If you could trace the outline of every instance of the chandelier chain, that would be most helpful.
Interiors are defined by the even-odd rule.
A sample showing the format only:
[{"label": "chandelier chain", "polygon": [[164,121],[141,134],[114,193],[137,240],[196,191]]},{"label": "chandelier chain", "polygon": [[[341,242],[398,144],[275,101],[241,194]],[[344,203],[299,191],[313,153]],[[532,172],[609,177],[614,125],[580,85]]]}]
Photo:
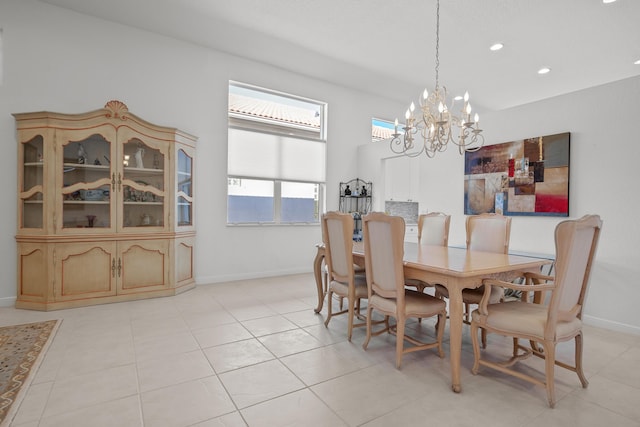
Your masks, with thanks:
[{"label": "chandelier chain", "polygon": [[439,33],[440,11],[440,4],[439,0],[437,0],[436,21],[436,53],[435,70],[435,74],[436,80],[435,85],[436,91],[439,87]]}]

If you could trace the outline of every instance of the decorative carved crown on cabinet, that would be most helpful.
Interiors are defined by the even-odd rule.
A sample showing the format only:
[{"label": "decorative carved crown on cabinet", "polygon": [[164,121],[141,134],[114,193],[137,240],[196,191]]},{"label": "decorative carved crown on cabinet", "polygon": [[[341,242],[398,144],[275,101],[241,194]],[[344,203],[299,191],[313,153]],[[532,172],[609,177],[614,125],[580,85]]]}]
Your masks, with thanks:
[{"label": "decorative carved crown on cabinet", "polygon": [[18,143],[18,219],[16,239],[18,246],[18,278],[16,308],[47,310],[176,294],[194,286],[193,265],[195,235],[193,177],[196,137],[173,128],[152,124],[131,113],[123,102],[111,99],[102,109],[79,114],[40,112],[15,114]]}]

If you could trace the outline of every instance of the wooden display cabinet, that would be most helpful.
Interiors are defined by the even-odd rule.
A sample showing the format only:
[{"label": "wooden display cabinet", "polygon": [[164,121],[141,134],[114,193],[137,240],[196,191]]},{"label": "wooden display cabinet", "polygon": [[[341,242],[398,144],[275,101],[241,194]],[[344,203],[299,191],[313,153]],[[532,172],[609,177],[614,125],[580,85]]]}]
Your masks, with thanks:
[{"label": "wooden display cabinet", "polygon": [[46,112],[14,114],[18,138],[18,223],[16,240],[18,244],[18,283],[16,307],[47,310],[175,294],[194,287],[193,267],[195,234],[193,215],[193,170],[196,138],[177,129],[153,125],[130,113],[121,101],[109,101],[103,109],[76,115]]}]

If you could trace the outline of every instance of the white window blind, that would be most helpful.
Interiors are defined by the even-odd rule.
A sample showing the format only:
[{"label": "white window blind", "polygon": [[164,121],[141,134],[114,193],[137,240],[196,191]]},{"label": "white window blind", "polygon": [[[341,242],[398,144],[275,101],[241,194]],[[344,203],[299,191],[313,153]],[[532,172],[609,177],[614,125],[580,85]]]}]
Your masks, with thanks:
[{"label": "white window blind", "polygon": [[294,181],[317,182],[324,182],[326,173],[325,157],[326,144],[321,141],[308,140],[273,134],[255,132],[232,128],[228,128],[228,175],[233,176],[239,176]]}]

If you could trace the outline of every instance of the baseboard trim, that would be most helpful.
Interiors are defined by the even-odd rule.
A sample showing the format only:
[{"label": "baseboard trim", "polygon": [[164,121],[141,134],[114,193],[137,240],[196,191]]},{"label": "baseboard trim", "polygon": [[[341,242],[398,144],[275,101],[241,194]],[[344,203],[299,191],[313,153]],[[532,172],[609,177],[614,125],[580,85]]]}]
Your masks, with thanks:
[{"label": "baseboard trim", "polygon": [[14,295],[14,297],[4,297],[0,298],[0,307],[14,307],[16,302],[16,298],[17,299]]},{"label": "baseboard trim", "polygon": [[200,277],[196,278],[196,285],[202,285],[237,281],[242,280],[249,280],[270,277],[312,273],[308,268],[302,268],[300,269],[296,269],[272,271],[251,272],[239,274]]},{"label": "baseboard trim", "polygon": [[640,327],[600,318],[592,316],[585,315],[583,318],[583,322],[588,325],[610,330],[626,333],[637,335],[640,335]]}]

